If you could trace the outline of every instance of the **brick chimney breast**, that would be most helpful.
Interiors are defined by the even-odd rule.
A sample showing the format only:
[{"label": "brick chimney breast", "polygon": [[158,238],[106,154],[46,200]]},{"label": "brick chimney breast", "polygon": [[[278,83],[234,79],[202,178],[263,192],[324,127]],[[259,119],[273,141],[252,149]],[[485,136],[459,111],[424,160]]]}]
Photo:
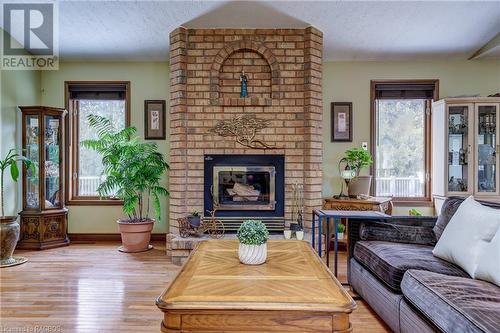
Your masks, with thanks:
[{"label": "brick chimney breast", "polygon": [[[170,74],[171,86],[170,115],[170,173],[169,226],[171,235],[167,238],[167,250],[172,259],[175,251],[191,247],[185,244],[173,244],[172,240],[179,234],[177,220],[193,211],[203,212],[204,178],[204,154],[279,154],[285,156],[285,219],[289,222],[292,209],[291,187],[295,183],[304,184],[305,228],[311,228],[311,210],[321,207],[322,169],[322,32],[313,27],[302,29],[188,29],[180,27],[170,33]],[[240,145],[230,138],[222,138],[209,131],[217,122],[248,114],[268,120],[270,125],[259,133],[263,141],[280,149],[270,150],[251,149]],[[248,78],[248,98],[240,98],[240,76],[243,69]]]}]

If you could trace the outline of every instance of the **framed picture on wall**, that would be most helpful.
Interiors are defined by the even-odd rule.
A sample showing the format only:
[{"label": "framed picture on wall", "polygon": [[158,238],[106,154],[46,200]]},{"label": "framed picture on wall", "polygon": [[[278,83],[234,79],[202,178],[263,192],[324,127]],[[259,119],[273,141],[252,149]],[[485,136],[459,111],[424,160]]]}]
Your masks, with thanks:
[{"label": "framed picture on wall", "polygon": [[352,129],[353,125],[352,116],[352,102],[331,102],[331,142],[352,142]]},{"label": "framed picture on wall", "polygon": [[166,119],[165,100],[145,100],[144,121],[144,131],[146,140],[162,140],[166,139]]}]

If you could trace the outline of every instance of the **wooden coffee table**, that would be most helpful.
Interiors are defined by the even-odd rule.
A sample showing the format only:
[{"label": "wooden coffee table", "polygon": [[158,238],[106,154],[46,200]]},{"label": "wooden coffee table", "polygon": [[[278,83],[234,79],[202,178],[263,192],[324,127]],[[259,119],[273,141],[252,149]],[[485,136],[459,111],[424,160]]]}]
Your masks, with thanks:
[{"label": "wooden coffee table", "polygon": [[307,242],[288,240],[268,242],[268,257],[266,263],[258,266],[243,265],[239,261],[237,251],[239,243],[235,240],[207,240],[199,244],[174,280],[156,301],[157,306],[165,313],[161,328],[163,332],[310,332],[351,332],[349,314],[357,307],[354,301],[320,259]]}]

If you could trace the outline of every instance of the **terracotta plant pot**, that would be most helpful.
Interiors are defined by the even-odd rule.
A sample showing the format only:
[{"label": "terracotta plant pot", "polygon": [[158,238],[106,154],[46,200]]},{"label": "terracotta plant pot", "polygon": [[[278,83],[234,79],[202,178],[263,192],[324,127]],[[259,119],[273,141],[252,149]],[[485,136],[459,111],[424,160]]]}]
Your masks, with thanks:
[{"label": "terracotta plant pot", "polygon": [[248,245],[240,243],[238,253],[240,262],[244,264],[251,265],[258,265],[262,264],[266,261],[267,257],[267,243],[259,245]]},{"label": "terracotta plant pot", "polygon": [[119,220],[117,221],[121,235],[122,245],[119,249],[122,252],[132,253],[137,252],[141,252],[149,250],[153,248],[150,244],[151,234],[155,220],[151,219],[145,221],[139,222],[132,222],[128,220]]},{"label": "terracotta plant pot", "polygon": [[0,218],[0,237],[1,241],[0,258],[0,265],[1,267],[17,265],[23,263],[27,261],[27,259],[23,257],[18,257],[16,258],[12,256],[16,246],[19,239],[20,230],[20,226],[17,220],[17,216],[4,216]]},{"label": "terracotta plant pot", "polygon": [[349,197],[356,197],[360,195],[369,195],[371,186],[372,176],[357,176],[352,179],[349,184],[348,191]]}]

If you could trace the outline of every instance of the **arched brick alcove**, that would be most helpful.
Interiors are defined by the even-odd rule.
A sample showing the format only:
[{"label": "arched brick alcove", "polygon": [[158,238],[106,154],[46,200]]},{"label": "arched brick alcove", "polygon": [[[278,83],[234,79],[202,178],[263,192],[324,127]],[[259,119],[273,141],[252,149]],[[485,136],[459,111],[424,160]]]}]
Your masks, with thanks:
[{"label": "arched brick alcove", "polygon": [[[250,105],[251,106],[261,106],[272,105],[272,98],[280,98],[280,68],[278,60],[271,50],[259,42],[246,40],[239,40],[227,44],[221,48],[215,57],[210,70],[210,97],[211,105],[232,106]],[[236,94],[239,88],[239,74],[242,69],[246,70],[250,80],[249,87],[249,98],[243,99],[239,98]]]}]

